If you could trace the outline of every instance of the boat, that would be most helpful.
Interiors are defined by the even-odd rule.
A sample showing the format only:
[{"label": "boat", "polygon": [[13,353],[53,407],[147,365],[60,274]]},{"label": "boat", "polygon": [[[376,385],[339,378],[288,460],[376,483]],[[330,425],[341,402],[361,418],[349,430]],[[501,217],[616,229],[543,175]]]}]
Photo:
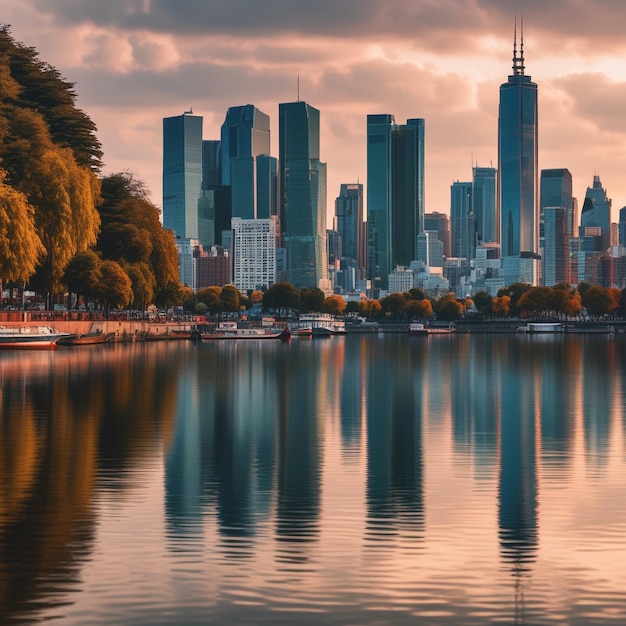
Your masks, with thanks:
[{"label": "boat", "polygon": [[202,340],[234,340],[238,339],[249,340],[278,339],[287,339],[290,335],[289,328],[283,328],[245,327],[239,327],[236,321],[220,322],[217,327],[212,331],[199,334]]},{"label": "boat", "polygon": [[342,334],[346,334],[346,330],[345,321],[337,318],[329,314],[317,313],[308,313],[299,315],[299,327],[310,327],[312,331],[312,336],[316,337],[323,336],[329,336]]},{"label": "boat", "polygon": [[304,326],[291,330],[291,337],[310,338],[313,334],[313,329],[309,326]]},{"label": "boat", "polygon": [[517,328],[515,332],[522,333],[547,334],[560,333],[564,331],[564,327],[562,323],[542,323],[532,322]]},{"label": "boat", "polygon": [[416,322],[413,322],[409,325],[408,334],[412,336],[428,336],[428,331],[424,324]]},{"label": "boat", "polygon": [[70,335],[70,333],[56,331],[55,329],[47,326],[35,326],[31,327],[20,327],[16,328],[0,327],[0,349],[54,349],[59,339]]},{"label": "boat", "polygon": [[164,333],[154,332],[151,330],[146,331],[141,338],[145,341],[161,341],[184,340],[188,340],[192,338],[192,331],[172,330],[166,329]]},{"label": "boat", "polygon": [[437,327],[427,326],[422,323],[417,322],[413,322],[409,325],[408,334],[414,336],[420,336],[437,335],[450,334],[454,332],[454,327],[451,325],[447,327]]},{"label": "boat", "polygon": [[62,337],[57,340],[57,346],[63,346],[93,345],[106,343],[112,341],[114,337],[114,333],[104,333],[100,331],[94,332],[80,334],[72,334]]}]

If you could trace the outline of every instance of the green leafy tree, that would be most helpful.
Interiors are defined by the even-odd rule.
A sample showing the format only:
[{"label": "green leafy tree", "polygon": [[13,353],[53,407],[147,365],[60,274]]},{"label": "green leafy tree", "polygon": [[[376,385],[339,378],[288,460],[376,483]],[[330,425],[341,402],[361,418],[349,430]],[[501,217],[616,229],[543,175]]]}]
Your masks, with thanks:
[{"label": "green leafy tree", "polygon": [[396,319],[402,319],[405,315],[405,310],[406,300],[402,293],[392,293],[380,300],[383,313],[388,317]]},{"label": "green leafy tree", "polygon": [[78,296],[82,296],[89,300],[93,298],[96,291],[101,280],[101,260],[97,254],[92,250],[88,250],[74,256],[67,265],[62,280],[67,286],[70,291]]},{"label": "green leafy tree", "polygon": [[100,278],[97,288],[97,298],[104,308],[123,308],[129,305],[133,298],[131,279],[117,262],[109,260],[103,260],[100,267]]},{"label": "green leafy tree", "polygon": [[476,292],[473,297],[474,305],[479,312],[483,315],[487,316],[492,315],[492,296],[484,290]]},{"label": "green leafy tree", "polygon": [[237,312],[240,310],[241,302],[240,294],[237,288],[232,285],[226,285],[221,289],[220,300],[222,304],[222,311]]},{"label": "green leafy tree", "polygon": [[286,282],[278,282],[273,285],[265,292],[263,300],[263,308],[267,310],[275,311],[285,316],[291,310],[295,310],[301,308],[301,303],[299,291],[292,285]]},{"label": "green leafy tree", "polygon": [[306,311],[315,312],[320,312],[324,310],[325,302],[325,296],[323,291],[318,288],[310,289],[305,287],[300,290],[300,297],[302,309]]},{"label": "green leafy tree", "polygon": [[437,303],[436,310],[438,319],[448,321],[454,321],[460,318],[464,311],[463,304],[457,300],[455,296],[449,295],[441,297]]},{"label": "green leafy tree", "polygon": [[199,290],[195,295],[196,302],[201,302],[206,305],[207,311],[211,314],[217,314],[222,312],[222,307],[223,303],[220,297],[222,289],[216,286],[212,286]]},{"label": "green leafy tree", "polygon": [[584,290],[584,294],[582,296],[582,303],[589,315],[600,317],[608,314],[611,308],[612,302],[611,296],[605,288],[595,285],[593,285]]}]

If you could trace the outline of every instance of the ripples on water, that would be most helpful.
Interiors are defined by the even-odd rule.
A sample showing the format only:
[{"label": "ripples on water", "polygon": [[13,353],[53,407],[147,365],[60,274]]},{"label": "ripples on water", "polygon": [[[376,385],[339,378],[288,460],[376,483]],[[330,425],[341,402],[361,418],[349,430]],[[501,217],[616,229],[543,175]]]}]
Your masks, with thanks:
[{"label": "ripples on water", "polygon": [[590,337],[446,336],[423,338],[389,335],[278,342],[227,342],[130,345],[0,354],[2,417],[0,433],[0,624],[54,620],[64,624],[487,624],[625,624],[626,552],[624,338]]}]

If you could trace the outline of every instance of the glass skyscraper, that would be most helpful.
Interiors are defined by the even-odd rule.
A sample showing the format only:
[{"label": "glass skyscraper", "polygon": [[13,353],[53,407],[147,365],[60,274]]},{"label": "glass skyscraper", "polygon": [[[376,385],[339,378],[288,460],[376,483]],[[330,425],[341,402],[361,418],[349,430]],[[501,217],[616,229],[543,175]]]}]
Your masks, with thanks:
[{"label": "glass skyscraper", "polygon": [[581,237],[589,234],[588,229],[600,229],[600,235],[602,239],[602,251],[606,250],[610,244],[610,236],[611,208],[612,202],[608,197],[598,175],[595,175],[593,179],[593,186],[587,188],[586,194],[581,213],[581,220],[579,233]]},{"label": "glass skyscraper", "polygon": [[221,132],[222,185],[230,189],[231,216],[246,219],[266,218],[277,213],[276,159],[270,156],[270,117],[252,105],[229,107]]},{"label": "glass skyscraper", "polygon": [[363,210],[363,185],[359,183],[340,185],[340,193],[335,202],[336,228],[342,242],[342,256],[348,258],[356,260],[360,271],[365,267],[365,244]]},{"label": "glass skyscraper", "polygon": [[496,182],[497,172],[496,168],[490,167],[479,167],[473,167],[473,208],[478,241],[482,243],[492,243],[499,242],[499,223],[497,211],[497,187]]},{"label": "glass skyscraper", "polygon": [[183,239],[200,239],[199,218],[199,201],[201,189],[202,169],[202,132],[203,118],[187,112],[182,115],[163,119],[163,222],[165,228],[173,230],[176,236]]},{"label": "glass skyscraper", "polygon": [[528,257],[538,252],[538,205],[537,201],[538,183],[538,131],[537,86],[525,73],[522,31],[519,57],[517,51],[517,39],[515,35],[513,53],[513,74],[508,77],[508,82],[501,84],[498,127],[498,179],[500,214],[502,257]]},{"label": "glass skyscraper", "polygon": [[367,258],[368,274],[374,288],[388,288],[388,275],[398,266],[408,267],[412,261],[417,259],[417,235],[424,231],[424,119],[408,119],[406,125],[396,125],[393,116],[388,114],[367,115]]},{"label": "glass skyscraper", "polygon": [[473,182],[454,182],[451,187],[451,209],[450,214],[452,257],[458,258],[471,259],[475,258],[476,242],[476,222],[473,210]]},{"label": "glass skyscraper", "polygon": [[328,289],[328,277],[326,235],[326,164],[320,161],[320,111],[303,101],[279,104],[279,152],[280,174],[280,219],[283,246],[285,250],[288,282],[299,288],[303,287]]}]

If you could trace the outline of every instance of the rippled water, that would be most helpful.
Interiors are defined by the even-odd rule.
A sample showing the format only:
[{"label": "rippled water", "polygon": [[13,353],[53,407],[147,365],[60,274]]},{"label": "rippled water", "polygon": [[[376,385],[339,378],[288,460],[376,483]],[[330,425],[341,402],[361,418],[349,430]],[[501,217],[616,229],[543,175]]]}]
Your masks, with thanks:
[{"label": "rippled water", "polygon": [[65,624],[566,624],[626,624],[626,339],[621,336],[546,337],[466,335],[416,338],[364,335],[290,342],[220,342],[95,346],[40,353],[0,353],[2,416],[0,426],[0,624],[19,624],[50,620]]}]

